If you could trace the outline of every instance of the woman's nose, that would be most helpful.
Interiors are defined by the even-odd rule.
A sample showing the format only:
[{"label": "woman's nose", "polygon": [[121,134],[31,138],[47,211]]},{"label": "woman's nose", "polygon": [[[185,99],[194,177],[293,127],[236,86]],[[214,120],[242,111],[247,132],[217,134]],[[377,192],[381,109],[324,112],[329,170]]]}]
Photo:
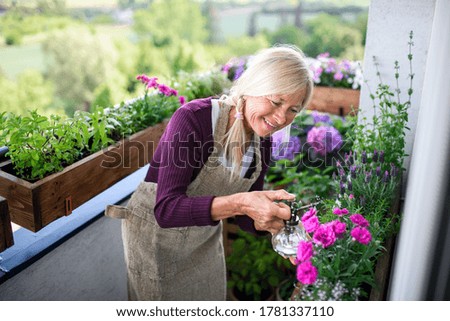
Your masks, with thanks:
[{"label": "woman's nose", "polygon": [[286,122],[286,112],[281,108],[279,108],[275,111],[274,116],[278,126],[281,126],[285,124]]}]

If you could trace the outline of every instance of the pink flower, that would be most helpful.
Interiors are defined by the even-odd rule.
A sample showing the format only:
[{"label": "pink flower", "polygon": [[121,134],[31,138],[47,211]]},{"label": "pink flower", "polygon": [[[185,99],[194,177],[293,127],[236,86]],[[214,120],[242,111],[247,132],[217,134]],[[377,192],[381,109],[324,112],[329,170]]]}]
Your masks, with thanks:
[{"label": "pink flower", "polygon": [[333,245],[336,240],[336,236],[333,227],[329,224],[323,224],[318,227],[314,233],[313,237],[313,241],[317,244],[322,245],[323,248],[326,248],[332,245]]},{"label": "pink flower", "polygon": [[342,209],[336,208],[333,209],[333,214],[340,216],[348,214],[350,212],[345,208]]},{"label": "pink flower", "polygon": [[329,223],[333,229],[334,233],[335,233],[336,237],[341,238],[346,231],[346,224],[343,222],[338,221],[340,220],[334,220]]},{"label": "pink flower", "polygon": [[316,231],[320,224],[317,216],[313,216],[308,219],[302,222],[304,228],[307,233],[312,233],[315,231]]},{"label": "pink flower", "polygon": [[352,194],[349,195],[349,200],[350,200],[354,199],[354,195]]},{"label": "pink flower", "polygon": [[302,262],[310,260],[313,255],[313,243],[309,241],[301,241],[298,246],[297,251],[297,261],[295,262]]},{"label": "pink flower", "polygon": [[153,78],[149,78],[147,84],[147,88],[156,88],[158,87],[158,83],[157,82],[158,78],[156,77],[151,77]]},{"label": "pink flower", "polygon": [[163,94],[166,96],[171,96],[172,94],[172,89],[168,86],[164,84],[159,84],[158,86],[158,90]]},{"label": "pink flower", "polygon": [[312,265],[311,261],[306,261],[297,266],[297,279],[303,284],[313,284],[317,279],[318,272],[317,268],[313,265]]},{"label": "pink flower", "polygon": [[356,225],[360,226],[361,227],[367,227],[369,226],[369,222],[360,214],[357,213],[350,216],[350,220]]},{"label": "pink flower", "polygon": [[179,96],[179,101],[180,105],[184,105],[186,101],[186,98],[183,96]]},{"label": "pink flower", "polygon": [[143,74],[136,76],[136,79],[140,81],[147,86],[145,87],[149,89],[152,88],[157,88],[158,86],[157,79],[158,79],[157,77],[153,77],[151,78],[144,74]]},{"label": "pink flower", "polygon": [[362,227],[356,227],[352,229],[351,234],[353,240],[365,245],[369,244],[372,238],[370,233],[366,228]]},{"label": "pink flower", "polygon": [[316,208],[312,207],[308,209],[309,210],[305,212],[302,217],[301,220],[303,222],[314,216],[316,216],[317,212]]}]

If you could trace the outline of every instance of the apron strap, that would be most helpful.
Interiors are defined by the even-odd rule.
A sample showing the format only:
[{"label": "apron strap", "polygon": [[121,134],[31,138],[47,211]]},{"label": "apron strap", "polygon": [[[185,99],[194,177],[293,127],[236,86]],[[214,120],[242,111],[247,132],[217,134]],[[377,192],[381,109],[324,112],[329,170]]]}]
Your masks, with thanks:
[{"label": "apron strap", "polygon": [[105,215],[112,218],[125,219],[131,214],[131,210],[126,207],[122,206],[114,205],[107,205],[106,209],[105,210]]}]

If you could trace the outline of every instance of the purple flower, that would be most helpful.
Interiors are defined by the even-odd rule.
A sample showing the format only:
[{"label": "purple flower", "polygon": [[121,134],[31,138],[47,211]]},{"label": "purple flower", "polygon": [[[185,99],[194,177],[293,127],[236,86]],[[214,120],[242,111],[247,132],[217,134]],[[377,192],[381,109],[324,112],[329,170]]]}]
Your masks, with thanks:
[{"label": "purple flower", "polygon": [[289,138],[289,142],[282,142],[283,137],[284,133],[282,132],[277,132],[272,135],[273,144],[272,145],[272,158],[275,160],[285,159],[292,160],[296,157],[294,156],[299,153],[301,149],[301,142],[300,138],[296,136],[292,136]]},{"label": "purple flower", "polygon": [[360,214],[356,213],[350,216],[350,220],[356,225],[362,227],[367,227],[369,226],[369,222]]},{"label": "purple flower", "polygon": [[376,176],[379,177],[381,176],[381,167],[379,166],[377,166],[376,171]]},{"label": "purple flower", "polygon": [[392,177],[396,177],[398,175],[398,171],[396,166],[392,164],[391,165],[391,173],[390,173]]},{"label": "purple flower", "polygon": [[389,172],[386,170],[382,179],[383,184],[384,183],[387,183],[389,180]]},{"label": "purple flower", "polygon": [[312,261],[307,261],[302,263],[297,266],[297,279],[303,284],[312,284],[317,280],[318,272],[317,268],[310,262]]},{"label": "purple flower", "polygon": [[179,101],[180,105],[184,105],[186,101],[186,98],[183,96],[179,96]]},{"label": "purple flower", "polygon": [[364,165],[367,161],[367,155],[365,151],[363,151],[361,157],[361,161]]},{"label": "purple flower", "polygon": [[384,151],[380,151],[379,154],[379,162],[382,163],[384,162]]},{"label": "purple flower", "polygon": [[336,236],[335,234],[332,226],[325,224],[323,224],[318,227],[314,233],[313,238],[314,243],[321,245],[324,248],[326,248],[332,245],[333,245],[336,240]]},{"label": "purple flower", "polygon": [[235,72],[233,80],[237,80],[241,76],[245,69],[246,61],[243,59],[241,59],[237,68]]},{"label": "purple flower", "polygon": [[329,115],[325,113],[322,113],[317,111],[313,111],[312,113],[313,121],[314,119],[314,124],[321,123],[330,124],[331,126],[332,122],[332,121]]},{"label": "purple flower", "polygon": [[334,77],[335,80],[339,81],[343,79],[344,77],[343,73],[339,71],[335,73],[333,77]]},{"label": "purple flower", "polygon": [[340,194],[343,194],[341,195],[345,194],[345,186],[343,182],[340,182]]},{"label": "purple flower", "polygon": [[310,241],[300,241],[300,242],[297,249],[297,263],[307,261],[311,259],[314,253],[313,247],[313,243]]},{"label": "purple flower", "polygon": [[366,245],[371,242],[372,237],[370,233],[366,228],[357,226],[359,227],[352,228],[351,235],[353,240],[358,242],[364,245]]},{"label": "purple flower", "polygon": [[356,178],[356,167],[357,166],[353,165],[351,166],[350,167],[350,173],[352,178]]},{"label": "purple flower", "polygon": [[331,126],[320,126],[318,127],[314,127],[308,132],[307,137],[307,141],[315,151],[318,154],[324,156],[328,153],[330,153],[340,148],[343,144],[342,137],[338,130]]},{"label": "purple flower", "polygon": [[330,53],[329,52],[325,52],[320,54],[317,56],[317,59],[323,58],[327,58],[330,57]]},{"label": "purple flower", "polygon": [[312,233],[316,231],[320,225],[319,221],[317,216],[313,216],[309,218],[303,221],[302,219],[302,223],[304,228],[307,233]]},{"label": "purple flower", "polygon": [[373,157],[372,158],[373,162],[377,162],[379,158],[379,154],[377,150],[375,149],[373,153]]}]

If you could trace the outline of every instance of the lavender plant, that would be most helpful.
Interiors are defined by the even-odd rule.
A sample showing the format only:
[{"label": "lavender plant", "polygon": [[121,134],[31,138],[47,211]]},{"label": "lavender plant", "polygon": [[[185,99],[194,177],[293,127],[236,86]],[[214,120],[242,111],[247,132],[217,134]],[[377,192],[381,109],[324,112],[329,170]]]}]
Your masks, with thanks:
[{"label": "lavender plant", "polygon": [[[360,115],[360,122],[355,125],[353,130],[348,137],[353,143],[355,151],[359,153],[377,150],[385,152],[385,163],[389,167],[391,163],[398,168],[402,168],[404,157],[408,155],[405,152],[405,138],[408,121],[408,110],[411,105],[411,97],[413,92],[412,83],[414,76],[412,69],[412,60],[413,32],[411,31],[409,37],[409,51],[407,56],[409,63],[409,87],[407,91],[407,97],[406,101],[402,102],[400,96],[401,91],[398,84],[399,74],[399,64],[396,60],[394,64],[396,84],[394,90],[382,81],[378,67],[379,65],[375,57],[373,58],[379,79],[379,83],[374,94],[370,91],[370,96],[373,103],[373,115],[369,121],[366,116]],[[382,168],[386,171],[390,168]]]}]

